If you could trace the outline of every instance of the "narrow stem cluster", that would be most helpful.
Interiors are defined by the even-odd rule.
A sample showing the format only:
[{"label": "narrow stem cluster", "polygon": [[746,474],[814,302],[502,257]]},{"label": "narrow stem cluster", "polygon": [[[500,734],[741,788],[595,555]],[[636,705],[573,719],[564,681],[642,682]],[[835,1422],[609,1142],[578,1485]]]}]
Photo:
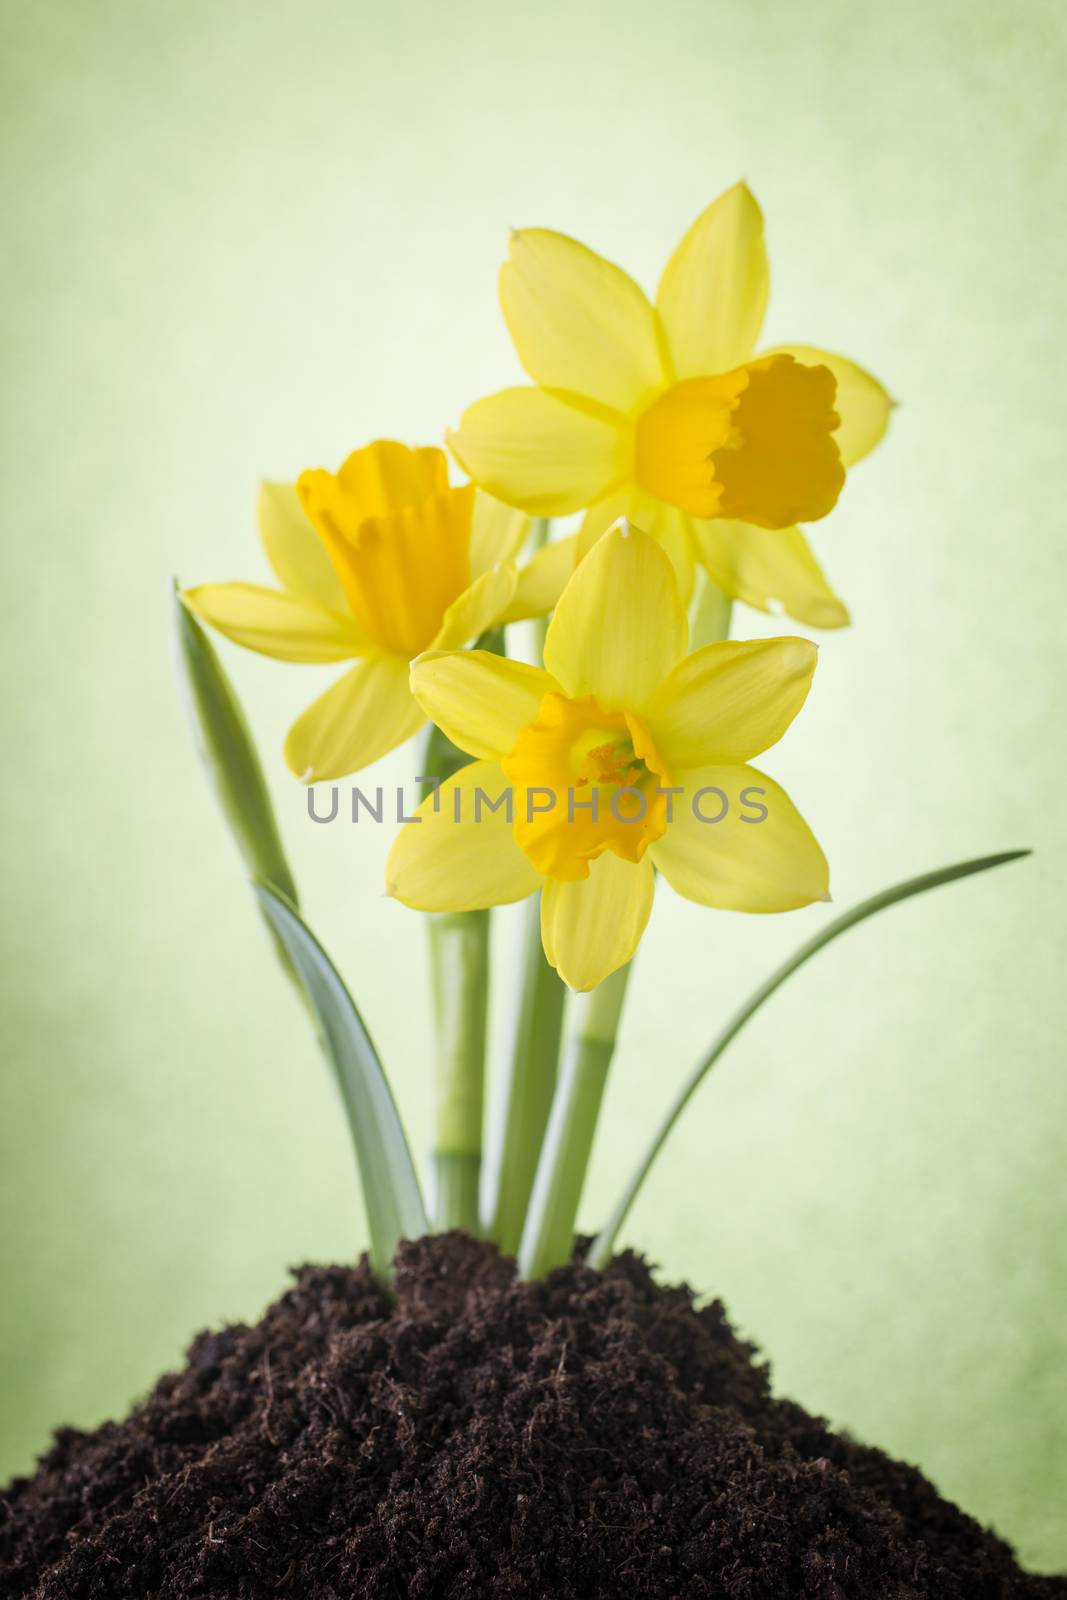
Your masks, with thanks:
[{"label": "narrow stem cluster", "polygon": [[540,931],[540,895],[527,901],[520,970],[508,1045],[503,1060],[500,1111],[490,1144],[486,1232],[507,1255],[517,1253],[555,1091],[566,990],[545,958]]},{"label": "narrow stem cluster", "polygon": [[567,1043],[519,1249],[519,1268],[523,1277],[535,1278],[566,1262],[572,1253],[578,1208],[584,1186],[607,1077],[613,1055],[630,972],[629,964],[607,978],[591,992],[580,997]]},{"label": "narrow stem cluster", "polygon": [[[486,910],[431,916],[427,921],[434,1008],[434,1139],[432,1155],[433,1183],[432,1221],[439,1231],[455,1228],[478,1232],[490,961],[490,914]],[[426,742],[422,770],[428,793],[435,782],[446,781],[467,759],[436,727],[431,728]]]}]

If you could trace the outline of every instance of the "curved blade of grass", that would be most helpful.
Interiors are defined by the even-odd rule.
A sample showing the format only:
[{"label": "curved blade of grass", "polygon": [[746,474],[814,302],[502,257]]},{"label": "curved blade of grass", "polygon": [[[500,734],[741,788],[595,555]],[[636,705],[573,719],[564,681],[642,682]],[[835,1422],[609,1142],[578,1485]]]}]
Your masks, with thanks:
[{"label": "curved blade of grass", "polygon": [[918,894],[1029,855],[1026,849],[1000,853],[959,863],[907,880],[876,894],[833,921],[801,947],[761,985],[727,1023],[696,1068],[682,1086],[654,1134],[644,1156],[627,1185],[608,1221],[591,1245],[586,1258],[589,1265],[602,1269],[609,1262],[619,1231],[652,1166],[686,1105],[724,1051],[750,1018],[777,989],[806,962],[842,934],[881,911]]},{"label": "curved blade of grass", "polygon": [[[295,905],[300,903],[295,882],[287,862],[259,758],[239,700],[204,629],[185,604],[175,580],[172,601],[172,633],[175,670],[196,746],[231,832],[252,878],[270,883]],[[270,922],[266,920],[280,965],[290,979],[296,979],[287,951]],[[296,980],[297,991],[303,995],[302,985]]]},{"label": "curved blade of grass", "polygon": [[301,980],[320,1029],[325,1052],[336,1075],[356,1151],[371,1240],[371,1258],[378,1273],[388,1279],[399,1241],[424,1236],[429,1228],[418,1179],[391,1089],[377,1052],[356,1005],[332,963],[293,906],[272,887],[259,881],[253,885],[262,910],[285,948]]},{"label": "curved blade of grass", "polygon": [[296,887],[282,846],[262,768],[239,701],[204,630],[183,601],[176,584],[172,598],[176,669],[197,747],[238,846],[253,877],[271,883],[293,903],[297,903]]}]

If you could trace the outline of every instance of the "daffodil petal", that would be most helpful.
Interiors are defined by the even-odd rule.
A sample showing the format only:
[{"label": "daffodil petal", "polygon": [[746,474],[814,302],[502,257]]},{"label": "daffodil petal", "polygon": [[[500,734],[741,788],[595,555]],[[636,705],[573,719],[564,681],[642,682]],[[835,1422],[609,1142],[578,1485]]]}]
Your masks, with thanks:
[{"label": "daffodil petal", "polygon": [[448,462],[443,450],[436,446],[413,448],[393,440],[380,439],[351,453],[338,470],[336,479],[343,492],[359,510],[359,519],[389,515],[405,506],[415,505],[432,496],[446,494],[448,490]]},{"label": "daffodil petal", "polygon": [[727,762],[745,762],[779,741],[807,698],[817,658],[817,647],[808,640],[788,637],[768,640],[713,642],[681,660],[645,707],[645,717],[657,748],[672,771]]},{"label": "daffodil petal", "polygon": [[578,562],[583,561],[600,538],[622,518],[629,518],[635,493],[631,485],[615,491],[589,508],[578,530],[576,556]]},{"label": "daffodil petal", "polygon": [[630,515],[635,523],[657,541],[670,559],[678,586],[681,600],[687,606],[691,598],[695,580],[695,546],[688,517],[678,509],[639,491],[632,498]]},{"label": "daffodil petal", "polygon": [[668,340],[677,379],[725,373],[743,364],[752,353],[761,328],[769,291],[769,275],[761,210],[745,183],[739,183],[722,195],[697,218],[667,263],[657,294],[657,306]]},{"label": "daffodil petal", "polygon": [[836,379],[837,389],[834,407],[840,418],[840,423],[834,434],[844,465],[850,466],[868,455],[878,444],[885,434],[895,402],[880,382],[862,367],[843,356],[807,345],[783,345],[762,353],[763,357],[785,354],[808,366],[824,365]]},{"label": "daffodil petal", "polygon": [[501,620],[507,623],[543,616],[552,610],[574,570],[577,560],[578,535],[571,535],[565,538],[553,541],[541,548],[519,571],[514,595]]},{"label": "daffodil petal", "polygon": [[340,777],[361,770],[409,738],[427,719],[410,692],[408,664],[399,657],[383,653],[351,669],[311,705],[293,725],[286,739],[284,753],[290,771],[307,783]]},{"label": "daffodil petal", "polygon": [[483,650],[428,652],[411,664],[411,689],[428,717],[461,749],[476,757],[495,758],[509,753],[523,727],[536,718],[545,693],[558,692],[556,681],[543,670]]},{"label": "daffodil petal", "polygon": [[782,912],[828,898],[828,866],[816,839],[786,793],[775,782],[752,766],[712,765],[676,774],[676,783],[685,791],[673,798],[673,815],[665,834],[650,846],[647,854],[675,890],[688,899],[717,908],[759,913]]},{"label": "daffodil petal", "polygon": [[269,561],[285,589],[298,598],[332,611],[343,613],[347,610],[347,600],[330,558],[301,504],[295,484],[265,481],[260,486],[257,504],[257,520],[261,541]]},{"label": "daffodil petal", "polygon": [[435,650],[451,650],[460,648],[500,622],[515,592],[517,573],[513,564],[507,563],[493,568],[479,576],[446,610],[441,628],[429,648]]},{"label": "daffodil petal", "polygon": [[463,414],[458,431],[447,436],[451,450],[467,474],[492,495],[533,514],[551,516],[568,514],[592,504],[629,475],[632,459],[632,431],[625,417],[602,409],[582,408],[580,396],[560,397],[535,387],[506,389],[473,404]]},{"label": "daffodil petal", "polygon": [[476,578],[496,565],[516,560],[530,533],[531,519],[527,514],[480,490],[475,497],[470,535],[469,556],[472,576]]},{"label": "daffodil petal", "polygon": [[630,414],[649,401],[665,381],[656,314],[640,287],[622,270],[567,235],[543,229],[524,229],[510,235],[510,258],[500,272],[501,307],[519,357],[527,373],[542,387],[573,391]]},{"label": "daffodil petal", "polygon": [[609,850],[591,862],[588,878],[575,881],[544,880],[540,923],[545,957],[572,989],[584,992],[593,988],[632,958],[649,919],[654,895],[654,873],[646,855],[638,864],[625,861]]},{"label": "daffodil petal", "polygon": [[536,891],[543,881],[515,841],[503,799],[511,787],[498,761],[479,761],[466,766],[425,799],[415,814],[421,820],[407,823],[397,835],[386,864],[387,892],[414,909],[430,912],[459,912],[512,903]]},{"label": "daffodil petal", "polygon": [[597,541],[620,516],[627,516],[643,531],[656,539],[671,560],[682,601],[687,605],[691,597],[695,579],[694,542],[688,519],[682,512],[634,487],[609,496],[589,509],[578,532],[578,559],[583,560]]},{"label": "daffodil petal", "polygon": [[828,583],[803,533],[797,528],[769,530],[726,519],[706,521],[693,519],[692,524],[699,558],[712,579],[724,593],[765,612],[785,612],[798,621],[815,627],[836,628],[848,625],[850,613]]},{"label": "daffodil petal", "polygon": [[571,698],[591,694],[607,708],[641,709],[683,654],[687,644],[687,621],[670,562],[655,540],[624,522],[605,534],[576,569],[560,598],[548,628],[544,648],[544,665]]},{"label": "daffodil petal", "polygon": [[301,600],[290,593],[241,582],[200,585],[183,592],[183,600],[199,618],[241,646],[276,659],[305,663],[321,663],[349,660],[367,652],[367,643],[350,617]]}]

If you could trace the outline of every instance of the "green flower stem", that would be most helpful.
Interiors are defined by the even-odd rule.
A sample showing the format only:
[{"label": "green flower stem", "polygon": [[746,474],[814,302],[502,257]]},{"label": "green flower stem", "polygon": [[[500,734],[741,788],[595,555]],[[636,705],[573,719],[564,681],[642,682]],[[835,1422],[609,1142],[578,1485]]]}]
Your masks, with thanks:
[{"label": "green flower stem", "polygon": [[[456,1228],[477,1234],[479,1225],[478,1201],[481,1165],[489,978],[490,923],[488,910],[429,915],[428,925],[435,1024],[434,1084],[433,1219],[438,1231]],[[444,782],[471,760],[434,726],[429,727],[420,775],[424,780],[424,794],[430,792],[434,782]],[[497,631],[478,640],[479,648],[503,651],[502,635]]]},{"label": "green flower stem", "polygon": [[434,1206],[434,1230],[440,1232],[459,1228],[472,1236],[478,1235],[478,1222],[481,1158],[479,1153],[455,1153],[439,1149],[434,1152],[432,1167]]},{"label": "green flower stem", "polygon": [[486,1232],[508,1256],[517,1252],[555,1090],[566,988],[544,957],[540,928],[540,895],[535,895],[527,902],[522,964],[501,1093],[501,1111],[487,1154],[489,1196]]},{"label": "green flower stem", "polygon": [[610,1063],[612,1059],[630,971],[630,963],[604,980],[597,988],[579,999],[573,1030],[569,1036],[540,1157],[518,1257],[520,1274],[524,1279],[538,1278],[570,1260],[574,1247],[575,1225]]},{"label": "green flower stem", "polygon": [[435,915],[428,924],[436,1034],[434,1102],[434,1219],[438,1230],[461,1228],[475,1234],[478,1230],[478,1200],[481,1162],[489,961],[489,911]]},{"label": "green flower stem", "polygon": [[690,650],[696,650],[709,643],[725,640],[729,635],[732,613],[732,599],[722,592],[713,581],[705,576],[701,582],[690,612]]},{"label": "green flower stem", "polygon": [[[517,1251],[555,1087],[566,989],[544,957],[540,929],[540,895],[527,902],[523,951],[502,1080],[499,1107],[487,1151],[488,1185],[486,1232],[509,1256]],[[551,536],[552,518],[540,518],[533,521],[528,553],[532,555],[545,546]],[[533,619],[531,626],[537,661],[542,657],[548,617]]]},{"label": "green flower stem", "polygon": [[[580,1000],[574,1029],[567,1046],[543,1142],[519,1250],[519,1271],[525,1278],[537,1278],[571,1258],[577,1213],[585,1180],[607,1075],[613,1055],[630,969],[629,963]],[[728,637],[733,602],[708,579],[704,579],[691,614],[691,649]],[[501,1227],[499,1208],[493,1219],[493,1227]]]},{"label": "green flower stem", "polygon": [[[551,535],[552,519],[548,518],[534,520],[530,541],[530,554],[533,555],[548,543]],[[549,618],[545,615],[534,619],[532,625],[538,658],[542,657]]]},{"label": "green flower stem", "polygon": [[[544,958],[540,930],[540,895],[529,900],[518,991],[501,1087],[500,1112],[486,1152],[489,1194],[484,1232],[507,1254],[516,1253],[556,1082],[566,988]],[[551,536],[552,518],[533,519],[527,554],[532,556],[547,544]],[[537,660],[542,656],[549,617],[541,616],[530,623]]]}]

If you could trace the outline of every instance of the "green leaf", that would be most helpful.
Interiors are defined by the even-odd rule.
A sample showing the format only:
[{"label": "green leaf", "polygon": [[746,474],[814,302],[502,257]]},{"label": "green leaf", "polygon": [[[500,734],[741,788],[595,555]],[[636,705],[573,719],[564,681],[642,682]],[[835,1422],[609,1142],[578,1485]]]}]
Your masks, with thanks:
[{"label": "green leaf", "polygon": [[173,599],[174,651],[176,669],[197,747],[236,842],[253,877],[272,884],[295,905],[298,900],[294,879],[287,863],[259,759],[239,701],[205,632],[183,601],[176,584]]},{"label": "green leaf", "polygon": [[379,1057],[360,1014],[337,971],[294,907],[268,884],[256,883],[254,888],[262,908],[295,967],[320,1028],[324,1050],[336,1076],[354,1142],[370,1232],[372,1261],[379,1274],[388,1278],[399,1241],[425,1236],[429,1226],[413,1161],[389,1084]]},{"label": "green leaf", "polygon": [[881,911],[915,895],[1030,855],[1030,850],[1015,850],[959,863],[904,881],[871,897],[838,918],[797,950],[746,1002],[724,1026],[707,1053],[683,1085],[668,1110],[606,1224],[592,1244],[586,1258],[589,1265],[602,1269],[610,1260],[619,1231],[652,1166],[686,1105],[735,1036],[770,996],[802,965],[842,934]]}]

